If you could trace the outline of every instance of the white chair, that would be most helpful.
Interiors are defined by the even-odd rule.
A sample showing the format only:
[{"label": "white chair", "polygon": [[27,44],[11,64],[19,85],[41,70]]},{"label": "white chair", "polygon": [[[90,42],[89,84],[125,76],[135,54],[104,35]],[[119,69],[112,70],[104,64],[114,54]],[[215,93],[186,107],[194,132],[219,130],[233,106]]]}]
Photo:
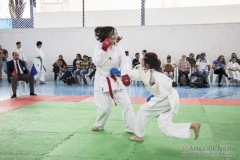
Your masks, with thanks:
[{"label": "white chair", "polygon": [[[211,70],[212,74],[212,86],[216,85],[215,84],[216,79],[220,77],[219,76],[218,74],[214,74],[214,70],[213,69]],[[229,86],[229,82],[228,78],[223,75],[225,79],[225,81],[227,85],[228,86]]]},{"label": "white chair", "polygon": [[[28,95],[28,90],[27,83],[24,81],[18,81],[17,91],[19,91],[19,94],[22,95]],[[12,96],[13,95],[12,86],[10,83],[10,95]],[[23,90],[25,90],[25,94],[23,94]]]}]

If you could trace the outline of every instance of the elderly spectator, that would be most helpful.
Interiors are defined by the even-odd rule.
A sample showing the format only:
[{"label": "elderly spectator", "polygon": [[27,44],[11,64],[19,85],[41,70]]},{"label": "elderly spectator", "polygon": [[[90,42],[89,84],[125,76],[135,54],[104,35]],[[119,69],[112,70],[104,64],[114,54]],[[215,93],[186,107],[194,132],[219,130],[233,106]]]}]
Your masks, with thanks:
[{"label": "elderly spectator", "polygon": [[167,59],[163,64],[163,70],[164,74],[172,79],[173,79],[174,74],[174,70],[177,66],[175,62],[172,60],[170,54],[169,56],[168,54]]},{"label": "elderly spectator", "polygon": [[182,55],[182,59],[179,61],[178,65],[179,69],[178,67],[179,71],[178,82],[180,85],[180,80],[181,76],[182,76],[184,75],[187,81],[187,84],[188,86],[190,81],[188,75],[189,74],[189,70],[191,67],[190,63],[186,60],[186,55]]},{"label": "elderly spectator", "polygon": [[57,75],[59,74],[61,76],[62,71],[65,70],[66,70],[67,65],[65,61],[66,60],[64,60],[62,55],[59,55],[59,58],[57,59],[53,65],[54,69],[53,67],[54,75],[54,81],[58,80],[57,79]]},{"label": "elderly spectator", "polygon": [[198,75],[202,75],[204,76],[206,81],[207,81],[209,73],[210,73],[210,64],[209,60],[206,59],[206,53],[204,52],[202,52],[199,60],[197,60],[196,65],[196,73],[197,71]]},{"label": "elderly spectator", "polygon": [[228,76],[225,71],[226,64],[225,57],[222,55],[220,55],[217,60],[213,61],[213,63],[212,67],[214,71],[214,74],[218,74],[219,75],[218,82],[218,86],[221,87],[222,87],[221,83],[222,77],[223,75],[227,77],[229,81],[231,78],[229,77]]}]

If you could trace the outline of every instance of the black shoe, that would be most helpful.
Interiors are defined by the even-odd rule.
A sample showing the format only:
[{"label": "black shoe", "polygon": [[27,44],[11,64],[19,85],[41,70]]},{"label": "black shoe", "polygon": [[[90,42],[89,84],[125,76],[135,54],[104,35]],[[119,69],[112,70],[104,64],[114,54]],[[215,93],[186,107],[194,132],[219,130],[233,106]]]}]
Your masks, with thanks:
[{"label": "black shoe", "polygon": [[10,97],[12,98],[16,98],[17,97],[16,94],[14,94]]},{"label": "black shoe", "polygon": [[233,78],[229,77],[228,76],[228,80],[231,80]]},{"label": "black shoe", "polygon": [[222,87],[222,85],[220,84],[218,84],[218,87]]},{"label": "black shoe", "polygon": [[36,96],[38,95],[33,92],[31,92],[30,95],[32,96]]}]

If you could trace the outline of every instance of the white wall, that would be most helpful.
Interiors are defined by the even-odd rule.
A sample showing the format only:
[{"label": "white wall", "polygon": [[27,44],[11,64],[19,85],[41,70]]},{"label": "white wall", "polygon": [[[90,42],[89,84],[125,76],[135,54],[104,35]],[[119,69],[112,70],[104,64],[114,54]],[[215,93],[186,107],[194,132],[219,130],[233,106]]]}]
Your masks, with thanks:
[{"label": "white wall", "polygon": [[[146,9],[145,22],[146,25],[173,25],[196,24],[208,24],[231,23],[240,23],[240,5],[231,5],[229,6],[222,6],[200,7],[172,8]],[[85,11],[85,27],[90,27],[110,25],[117,26],[141,26],[141,13],[140,9],[138,10],[122,10],[100,11]],[[34,28],[54,28],[77,27],[82,27],[82,12],[35,12],[34,15]]]},{"label": "white wall", "polygon": [[[239,43],[240,37],[240,23],[236,24],[223,24],[201,25],[186,25],[164,26],[133,27],[117,27],[119,34],[124,37],[120,43],[123,48],[130,51],[131,57],[134,57],[135,52],[140,52],[144,49],[155,52],[160,56],[161,60],[164,60],[168,54],[172,55],[173,59],[177,61],[183,53],[188,55],[191,51],[196,54],[205,51],[208,59],[212,60],[216,59],[218,55],[223,54],[228,57],[229,57],[232,52],[236,52],[240,58],[240,47]],[[67,63],[71,64],[77,53],[86,54],[92,57],[92,55],[96,42],[94,35],[94,28],[63,28],[61,29],[26,29],[4,30],[0,30],[1,40],[1,44],[11,53],[13,50],[17,41],[21,41],[25,53],[30,62],[33,60],[32,54],[35,43],[39,40],[43,42],[43,50],[46,56],[47,77],[53,77],[52,69],[52,65],[57,58],[59,54],[62,54]]]}]

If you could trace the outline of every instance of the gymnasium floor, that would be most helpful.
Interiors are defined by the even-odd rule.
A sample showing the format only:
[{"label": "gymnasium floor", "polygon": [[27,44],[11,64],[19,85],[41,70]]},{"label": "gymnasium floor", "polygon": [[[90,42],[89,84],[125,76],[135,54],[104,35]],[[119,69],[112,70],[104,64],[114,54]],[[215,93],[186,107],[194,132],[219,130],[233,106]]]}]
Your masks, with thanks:
[{"label": "gymnasium floor", "polygon": [[[230,87],[223,87],[221,88],[213,87],[205,89],[196,89],[181,87],[176,88],[181,96],[179,113],[173,119],[174,122],[189,122],[200,121],[202,124],[199,140],[193,141],[193,132],[190,139],[182,139],[170,138],[162,134],[157,125],[156,119],[152,120],[147,127],[145,137],[145,141],[142,143],[132,142],[127,139],[132,135],[123,132],[124,130],[121,113],[119,107],[113,107],[111,115],[104,131],[98,132],[92,132],[91,128],[94,123],[96,116],[95,106],[93,102],[93,86],[67,86],[59,82],[48,81],[45,86],[35,85],[35,91],[39,95],[35,97],[25,96],[20,96],[15,99],[10,99],[9,86],[6,81],[0,81],[0,160],[35,160],[33,159],[56,160],[129,160],[162,160],[197,159],[201,160],[212,159],[216,160],[235,159],[240,159],[240,115],[240,88]],[[134,110],[137,111],[139,106],[145,102],[145,98],[151,94],[141,84],[128,87],[128,92],[131,98]]]}]

